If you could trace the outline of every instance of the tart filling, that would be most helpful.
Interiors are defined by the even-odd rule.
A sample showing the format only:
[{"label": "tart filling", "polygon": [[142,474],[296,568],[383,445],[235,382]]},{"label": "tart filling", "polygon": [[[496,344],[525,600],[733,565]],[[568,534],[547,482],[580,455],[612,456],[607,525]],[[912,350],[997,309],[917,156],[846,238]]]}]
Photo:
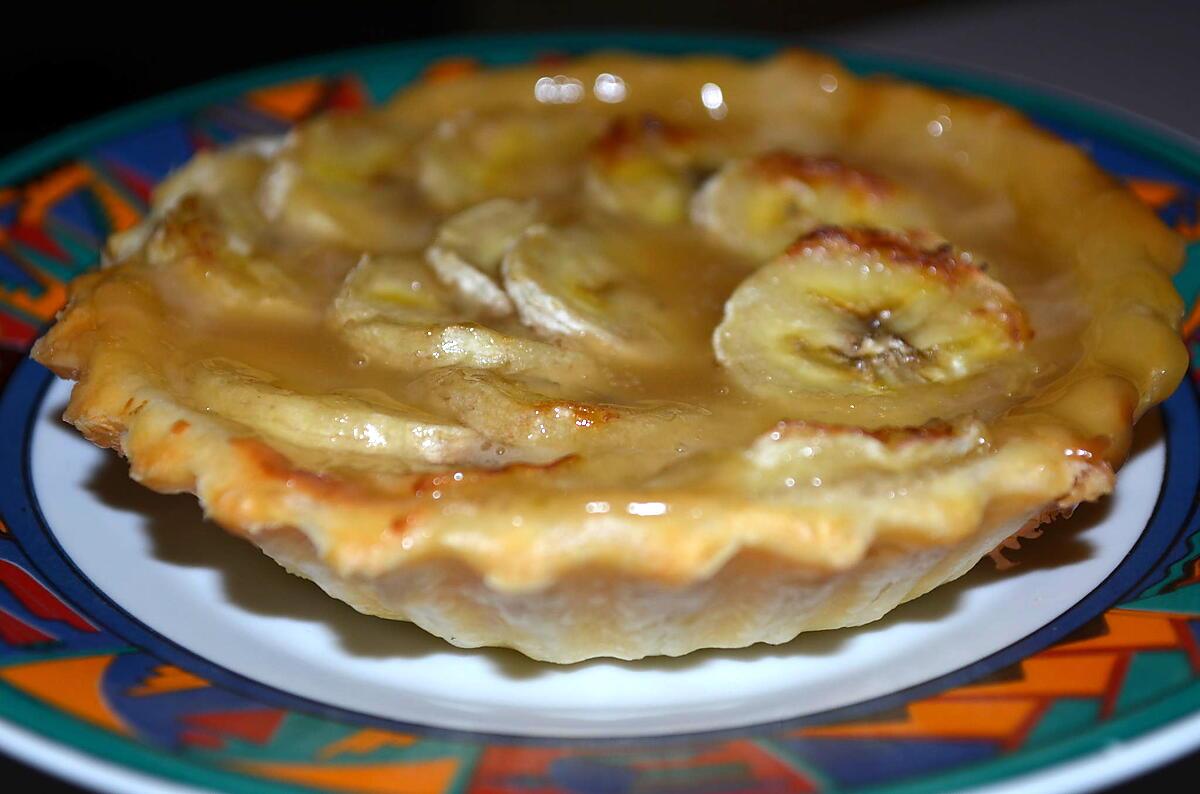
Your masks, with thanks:
[{"label": "tart filling", "polygon": [[[959,575],[1012,533],[1110,492],[1136,419],[1171,392],[1187,366],[1177,331],[1182,306],[1168,279],[1183,259],[1181,241],[1081,154],[1000,105],[890,81],[857,79],[826,59],[792,51],[762,62],[604,54],[556,65],[557,78],[534,66],[482,71],[410,87],[381,108],[309,121],[278,142],[258,142],[199,156],[160,186],[144,223],[110,241],[103,268],[76,281],[69,304],[33,356],[77,383],[66,416],[87,437],[128,457],[133,478],[156,491],[196,493],[208,516],[363,612],[412,621],[460,646],[507,645],[539,659],[629,658],[788,640],[801,631],[861,624]],[[615,100],[605,76],[619,75],[625,91]]]}]

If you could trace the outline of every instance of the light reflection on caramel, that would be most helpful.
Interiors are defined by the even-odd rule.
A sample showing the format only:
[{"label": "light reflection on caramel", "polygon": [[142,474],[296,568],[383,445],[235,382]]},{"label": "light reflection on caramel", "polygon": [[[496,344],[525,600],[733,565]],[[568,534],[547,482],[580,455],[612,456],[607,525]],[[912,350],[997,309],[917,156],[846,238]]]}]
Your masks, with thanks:
[{"label": "light reflection on caramel", "polygon": [[627,88],[623,79],[619,76],[607,72],[603,72],[596,76],[593,86],[593,91],[597,99],[602,102],[611,104],[621,102],[626,98]]},{"label": "light reflection on caramel", "polygon": [[584,98],[584,92],[583,85],[578,79],[562,75],[551,76],[543,76],[537,80],[534,87],[534,95],[538,102],[550,104],[571,104],[579,102]]}]

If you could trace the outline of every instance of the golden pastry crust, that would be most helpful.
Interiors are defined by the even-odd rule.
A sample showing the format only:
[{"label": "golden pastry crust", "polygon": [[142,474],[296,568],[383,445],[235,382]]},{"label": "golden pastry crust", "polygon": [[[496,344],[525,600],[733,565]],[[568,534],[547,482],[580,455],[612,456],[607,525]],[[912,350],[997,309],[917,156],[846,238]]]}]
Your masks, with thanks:
[{"label": "golden pastry crust", "polygon": [[[538,66],[460,75],[407,89],[382,110],[298,129],[280,150],[237,154],[237,179],[184,170],[158,198],[147,224],[112,248],[112,265],[76,281],[68,306],[33,354],[62,377],[78,380],[65,416],[90,440],[127,456],[133,478],[156,491],[195,493],[211,518],[362,611],[415,622],[461,646],[506,645],[556,663],[606,655],[628,658],[791,639],[799,631],[859,624],[960,574],[1025,523],[1109,493],[1136,419],[1175,388],[1187,364],[1177,331],[1182,305],[1168,278],[1182,261],[1181,241],[1083,155],[1001,105],[889,81],[855,78],[827,59],[791,51],[761,63],[600,54],[554,67],[589,87],[600,72],[621,74],[630,94],[620,108],[587,97],[566,107],[537,101]],[[769,262],[707,238],[678,203],[704,195],[705,168],[744,160],[773,179],[798,179],[852,192],[859,204],[913,196],[918,231],[865,217],[825,219],[851,227],[818,230]],[[821,376],[742,367],[747,350],[721,342],[739,294],[776,274],[792,279],[806,246],[832,250],[840,262],[868,250],[858,294],[881,288],[907,308],[873,306],[826,349],[827,328],[775,329],[754,344],[821,348]],[[461,242],[463,222],[440,235],[437,228],[480,201],[537,200],[504,208],[504,233],[475,249]],[[966,330],[931,335],[936,289],[972,293]],[[833,269],[786,283],[819,303],[846,287],[849,274]],[[661,156],[629,184],[597,167]],[[729,106],[717,119],[699,100],[699,85],[720,83]],[[864,359],[902,370],[861,387]],[[922,341],[944,357],[914,378]],[[545,263],[543,236],[574,242]],[[628,125],[652,112],[666,115],[650,132]],[[676,151],[697,140],[714,141],[701,158]],[[668,199],[641,202],[665,173]],[[558,155],[525,167],[549,139]],[[998,328],[984,355],[971,339]],[[597,178],[617,186],[597,203]],[[763,374],[787,384],[761,390]],[[367,281],[365,267],[391,268]]]}]

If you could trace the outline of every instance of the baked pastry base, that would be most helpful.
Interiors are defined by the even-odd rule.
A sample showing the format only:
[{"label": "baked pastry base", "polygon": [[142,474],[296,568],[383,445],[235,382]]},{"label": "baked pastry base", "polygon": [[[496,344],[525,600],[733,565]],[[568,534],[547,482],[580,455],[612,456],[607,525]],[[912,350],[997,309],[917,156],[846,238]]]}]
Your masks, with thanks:
[{"label": "baked pastry base", "polygon": [[856,567],[832,576],[806,575],[790,564],[762,553],[741,552],[710,578],[681,587],[602,571],[579,570],[540,591],[509,593],[490,588],[479,574],[459,562],[438,559],[377,578],[341,576],[322,560],[303,532],[285,529],[262,532],[254,539],[263,551],[291,573],[313,581],[329,594],[365,614],[410,622],[460,648],[511,647],[536,660],[572,663],[603,656],[632,661],[653,655],[681,656],[702,648],[740,648],[758,643],[783,644],[804,632],[858,626],[876,621],[894,608],[968,572],[979,560],[1032,518],[1004,524],[948,547],[927,549],[874,548]]}]

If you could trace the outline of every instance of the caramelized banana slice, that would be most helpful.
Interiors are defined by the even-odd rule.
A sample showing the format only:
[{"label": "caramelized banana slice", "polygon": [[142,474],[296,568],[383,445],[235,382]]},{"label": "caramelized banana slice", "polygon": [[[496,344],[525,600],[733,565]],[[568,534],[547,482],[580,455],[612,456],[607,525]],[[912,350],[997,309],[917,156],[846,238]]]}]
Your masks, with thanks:
[{"label": "caramelized banana slice", "polygon": [[635,274],[621,265],[599,234],[583,227],[551,228],[538,224],[525,232],[505,258],[502,268],[504,285],[515,306],[521,321],[538,332],[592,352],[633,361],[649,361],[671,345],[665,309],[643,286]]},{"label": "caramelized banana slice", "polygon": [[305,269],[303,261],[287,264],[284,260],[259,254],[253,238],[246,238],[221,217],[233,211],[227,203],[222,211],[210,200],[189,192],[153,228],[145,247],[146,262],[154,271],[161,292],[175,303],[204,310],[225,309],[284,319],[300,318],[315,308],[318,293],[307,282],[318,275]]},{"label": "caramelized banana slice", "polygon": [[870,430],[853,426],[791,420],[779,422],[772,430],[755,440],[743,454],[757,475],[765,475],[773,482],[778,480],[788,487],[833,484],[862,472],[901,473],[942,465],[988,448],[989,441],[985,425],[973,417],[965,416],[949,422],[936,420],[917,427],[885,428]]},{"label": "caramelized banana slice", "polygon": [[424,264],[413,255],[362,255],[355,267],[346,277],[334,302],[332,317],[336,325],[381,320],[403,325],[423,326],[451,321],[463,314],[456,304],[455,294],[438,281]]},{"label": "caramelized banana slice", "polygon": [[494,112],[487,114],[464,113],[440,124],[420,146],[417,156],[418,181],[426,196],[442,210],[457,210],[493,197],[527,198],[566,191],[578,178],[578,163],[591,139],[598,135],[600,120],[593,115],[573,112],[571,108],[558,107],[529,111]]},{"label": "caramelized banana slice", "polygon": [[974,375],[999,358],[1021,347],[1032,336],[1024,314],[1011,292],[947,246],[923,249],[920,237],[870,230],[826,227],[798,240],[784,255],[754,273],[736,289],[725,305],[724,318],[712,337],[717,358],[743,387],[762,394],[787,395],[799,392],[870,393],[919,384],[951,381]]},{"label": "caramelized banana slice", "polygon": [[375,116],[329,116],[302,126],[292,133],[263,179],[257,194],[260,207],[267,218],[305,236],[355,249],[379,251],[412,251],[427,242],[435,219],[413,183],[410,164],[413,136],[404,129],[383,123]]},{"label": "caramelized banana slice", "polygon": [[730,248],[761,261],[778,255],[798,237],[824,225],[861,225],[899,230],[930,226],[914,198],[886,179],[850,167],[836,159],[797,156],[779,151],[748,159],[732,161],[710,178],[696,195],[691,208],[692,220]]},{"label": "caramelized banana slice", "polygon": [[278,138],[264,138],[245,142],[218,152],[207,151],[199,153],[186,164],[169,175],[154,191],[151,212],[138,224],[109,238],[102,256],[103,264],[107,266],[123,261],[137,252],[147,241],[163,217],[172,211],[186,196],[195,196],[204,200],[218,219],[231,246],[236,249],[249,250],[266,223],[252,198],[257,185],[267,167],[269,157],[281,145]]},{"label": "caramelized banana slice", "polygon": [[540,372],[549,377],[578,380],[599,377],[599,368],[586,356],[545,343],[511,335],[462,318],[471,316],[457,303],[457,296],[434,277],[427,267],[415,258],[376,256],[365,256],[347,277],[333,306],[332,321],[346,341],[373,361],[402,369],[419,370],[443,367],[474,367],[511,373]]},{"label": "caramelized banana slice", "polygon": [[496,467],[521,458],[516,450],[506,450],[469,429],[437,418],[414,407],[380,396],[370,400],[345,394],[304,395],[280,386],[273,376],[227,359],[213,359],[202,362],[192,374],[195,400],[199,408],[251,428],[268,437],[306,449],[394,459],[414,467],[462,464]]},{"label": "caramelized banana slice", "polygon": [[443,282],[455,288],[464,301],[493,316],[506,316],[513,312],[512,302],[498,283],[501,262],[523,231],[535,222],[539,214],[537,202],[500,198],[483,202],[452,217],[442,224],[433,243],[426,251],[426,259]]},{"label": "caramelized banana slice", "polygon": [[720,160],[713,141],[706,140],[696,131],[649,114],[639,118],[621,117],[614,120],[604,135],[592,145],[585,174],[587,195],[594,204],[613,213],[634,217],[649,223],[667,225],[687,220],[689,202],[702,174],[715,168]]},{"label": "caramelized banana slice", "polygon": [[296,128],[285,140],[281,153],[283,157],[298,162],[309,175],[326,182],[353,185],[375,179],[394,180],[413,177],[412,152],[417,140],[416,133],[374,111],[361,112],[341,112],[321,115]]},{"label": "caramelized banana slice", "polygon": [[210,199],[239,200],[248,204],[271,159],[283,146],[283,138],[252,139],[218,151],[201,151],[182,167],[174,171],[155,188],[152,202],[156,211],[164,212],[174,207],[187,195],[195,195]]},{"label": "caramelized banana slice", "polygon": [[752,441],[747,447],[725,448],[699,452],[666,469],[651,484],[671,488],[701,479],[723,487],[792,500],[820,499],[843,485],[856,490],[861,497],[874,481],[884,488],[895,475],[915,484],[923,471],[943,468],[990,449],[991,441],[986,425],[973,416],[963,415],[948,421],[936,419],[918,426],[869,429],[851,425],[785,419]]},{"label": "caramelized banana slice", "polygon": [[504,377],[492,372],[470,369],[446,369],[431,374],[414,383],[413,389],[425,398],[432,398],[453,417],[486,436],[512,447],[543,450],[557,455],[624,446],[651,433],[675,433],[678,443],[662,443],[661,448],[671,455],[678,444],[690,443],[697,410],[687,406],[661,403],[634,405],[617,405],[586,401],[566,394],[559,384],[544,379]]}]

